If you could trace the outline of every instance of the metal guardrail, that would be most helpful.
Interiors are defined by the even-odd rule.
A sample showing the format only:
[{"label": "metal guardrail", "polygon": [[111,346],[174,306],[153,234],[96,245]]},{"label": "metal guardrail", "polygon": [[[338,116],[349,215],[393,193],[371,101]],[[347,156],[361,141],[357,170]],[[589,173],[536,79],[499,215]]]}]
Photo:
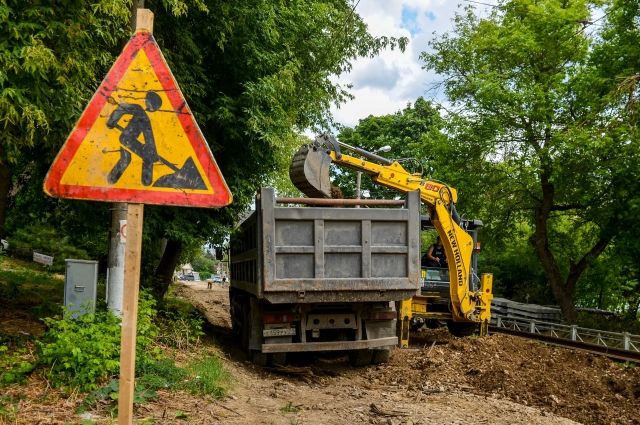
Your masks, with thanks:
[{"label": "metal guardrail", "polygon": [[603,353],[621,353],[623,358],[628,353],[630,358],[638,358],[640,354],[640,335],[636,335],[625,332],[618,333],[579,327],[575,325],[567,325],[531,320],[525,320],[499,316],[493,316],[491,325],[495,330],[523,334],[529,334],[533,337],[547,341],[564,341],[568,345],[578,348],[582,346],[591,351],[597,351]]}]

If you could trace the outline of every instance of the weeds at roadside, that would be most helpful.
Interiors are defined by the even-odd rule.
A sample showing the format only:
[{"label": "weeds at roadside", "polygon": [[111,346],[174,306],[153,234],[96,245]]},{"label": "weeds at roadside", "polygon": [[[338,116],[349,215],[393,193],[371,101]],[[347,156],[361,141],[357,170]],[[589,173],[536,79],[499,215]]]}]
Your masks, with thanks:
[{"label": "weeds at roadside", "polygon": [[215,356],[208,356],[203,359],[190,364],[188,369],[194,377],[184,384],[186,390],[193,394],[202,396],[207,395],[211,396],[217,399],[224,397],[226,391],[225,388],[229,380],[228,372],[224,369],[221,361]]},{"label": "weeds at roadside", "polygon": [[159,328],[157,341],[162,344],[184,350],[198,345],[202,336],[204,336],[203,328],[204,320],[198,311],[188,302],[172,297],[168,297],[163,302],[162,308],[159,312],[156,322]]},{"label": "weeds at roadside", "polygon": [[284,413],[296,413],[300,411],[300,406],[293,405],[293,404],[290,400],[286,405],[280,408],[280,411]]},{"label": "weeds at roadside", "polygon": [[34,370],[35,366],[33,355],[24,348],[19,348],[10,352],[8,347],[5,345],[0,345],[0,388],[3,386],[13,384],[22,384],[26,381],[26,377]]},{"label": "weeds at roadside", "polygon": [[10,423],[16,421],[17,412],[18,410],[16,406],[19,401],[17,398],[9,396],[0,395],[0,422]]}]

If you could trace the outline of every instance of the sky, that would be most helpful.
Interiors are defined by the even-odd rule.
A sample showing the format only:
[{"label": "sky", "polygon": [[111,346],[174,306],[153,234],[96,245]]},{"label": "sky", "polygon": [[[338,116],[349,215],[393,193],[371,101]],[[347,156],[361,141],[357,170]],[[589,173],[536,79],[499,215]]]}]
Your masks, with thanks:
[{"label": "sky", "polygon": [[[342,85],[352,84],[351,92],[356,98],[338,107],[333,107],[331,111],[336,122],[349,127],[354,127],[360,120],[370,115],[382,115],[391,114],[402,109],[421,96],[439,102],[444,100],[432,87],[438,80],[438,76],[422,68],[424,64],[419,58],[421,52],[428,49],[428,42],[434,37],[433,32],[440,35],[453,29],[452,20],[456,11],[469,4],[464,0],[359,0],[352,0],[357,6],[355,10],[368,26],[369,32],[375,36],[383,35],[409,38],[409,42],[405,52],[386,50],[374,58],[365,58],[354,61],[352,72],[340,76],[335,80]],[[486,14],[489,7],[478,4],[472,4],[480,14]],[[487,4],[496,2],[484,0]]]}]

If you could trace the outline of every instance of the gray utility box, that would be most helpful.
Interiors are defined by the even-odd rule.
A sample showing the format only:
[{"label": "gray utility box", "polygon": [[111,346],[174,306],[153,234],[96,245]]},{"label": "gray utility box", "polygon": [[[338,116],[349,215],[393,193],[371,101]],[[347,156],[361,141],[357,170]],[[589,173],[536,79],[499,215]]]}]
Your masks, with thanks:
[{"label": "gray utility box", "polygon": [[98,262],[91,260],[66,259],[65,283],[64,292],[64,304],[73,319],[85,313],[94,313],[96,304],[97,286]]},{"label": "gray utility box", "polygon": [[406,202],[399,207],[367,208],[279,206],[272,189],[264,188],[256,200],[256,209],[231,235],[231,283],[230,290],[231,316],[234,331],[256,361],[263,354],[309,351],[353,350],[364,351],[354,358],[359,365],[368,357],[379,363],[388,357],[388,348],[398,343],[395,334],[396,315],[394,302],[412,297],[418,292],[420,277],[420,199],[417,192],[408,193]]}]

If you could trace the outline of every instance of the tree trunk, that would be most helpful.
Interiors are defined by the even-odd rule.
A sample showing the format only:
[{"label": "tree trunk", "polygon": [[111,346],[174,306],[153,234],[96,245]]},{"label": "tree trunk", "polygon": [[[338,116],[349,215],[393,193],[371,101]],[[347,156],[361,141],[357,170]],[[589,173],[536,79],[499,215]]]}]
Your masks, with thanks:
[{"label": "tree trunk", "polygon": [[157,300],[161,300],[165,295],[173,279],[174,272],[177,266],[182,250],[182,242],[170,239],[169,239],[164,250],[162,257],[152,280],[152,291],[154,296]]},{"label": "tree trunk", "polygon": [[554,297],[559,305],[564,318],[568,323],[575,323],[577,319],[577,313],[573,301],[573,285],[566,286],[560,270],[553,254],[549,247],[548,232],[548,222],[553,206],[555,192],[555,188],[553,184],[550,180],[550,171],[544,167],[541,171],[541,180],[542,198],[534,213],[534,233],[530,239],[547,277]]},{"label": "tree trunk", "polygon": [[4,236],[4,227],[6,219],[8,207],[10,186],[11,186],[11,170],[7,164],[0,162],[0,236]]}]

